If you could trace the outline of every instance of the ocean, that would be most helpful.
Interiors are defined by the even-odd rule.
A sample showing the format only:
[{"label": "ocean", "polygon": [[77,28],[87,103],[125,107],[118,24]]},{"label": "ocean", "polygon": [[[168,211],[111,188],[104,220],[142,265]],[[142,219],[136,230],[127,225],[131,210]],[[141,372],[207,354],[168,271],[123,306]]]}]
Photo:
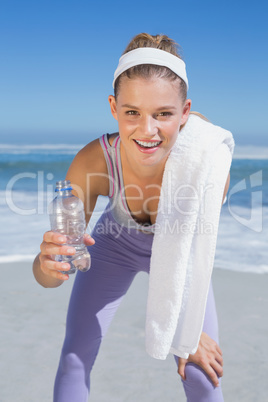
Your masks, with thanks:
[{"label": "ocean", "polygon": [[[39,252],[39,248],[44,232],[50,229],[47,211],[47,206],[54,196],[54,190],[55,182],[64,178],[71,162],[77,152],[83,145],[60,144],[56,145],[16,145],[0,144],[0,214],[1,218],[0,233],[0,263],[15,261],[33,261],[35,255]],[[226,203],[222,206],[218,235],[214,267],[259,274],[268,272],[268,147],[236,146],[231,168],[231,179]],[[90,233],[95,223],[105,207],[108,201],[106,197],[99,197],[93,216],[86,232]]]}]

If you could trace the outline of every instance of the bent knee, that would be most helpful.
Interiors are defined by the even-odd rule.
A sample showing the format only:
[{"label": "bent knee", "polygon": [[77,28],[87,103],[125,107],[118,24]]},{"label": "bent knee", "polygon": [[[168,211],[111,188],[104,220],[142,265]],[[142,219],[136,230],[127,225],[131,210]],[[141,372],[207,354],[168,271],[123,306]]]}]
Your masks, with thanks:
[{"label": "bent knee", "polygon": [[84,366],[83,362],[82,361],[76,353],[67,353],[61,356],[60,365],[63,372],[76,371],[78,371],[83,370]]},{"label": "bent knee", "polygon": [[187,363],[185,367],[185,373],[186,379],[183,383],[193,388],[198,390],[200,393],[205,395],[210,393],[215,390],[215,387],[212,381],[202,368],[197,365],[193,363]]},{"label": "bent knee", "polygon": [[63,371],[80,371],[81,369],[87,373],[91,371],[97,356],[101,343],[101,337],[97,337],[93,339],[88,339],[88,342],[80,342],[75,339],[69,337],[65,341],[62,350],[60,362]]}]

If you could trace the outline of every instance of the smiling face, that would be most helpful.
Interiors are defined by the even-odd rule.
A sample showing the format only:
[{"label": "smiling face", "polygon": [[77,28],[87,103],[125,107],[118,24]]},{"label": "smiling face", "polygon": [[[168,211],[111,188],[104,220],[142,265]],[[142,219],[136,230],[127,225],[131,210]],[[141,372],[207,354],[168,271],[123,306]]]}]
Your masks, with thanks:
[{"label": "smiling face", "polygon": [[118,122],[120,136],[123,148],[127,159],[134,169],[139,166],[152,166],[159,165],[163,166],[177,138],[180,128],[187,120],[190,110],[191,102],[189,99],[183,102],[180,93],[180,85],[179,80],[171,81],[164,78],[156,78],[146,79],[138,77],[130,79],[126,77],[122,77],[119,91],[116,101],[114,96],[109,96],[109,100],[112,114]]}]

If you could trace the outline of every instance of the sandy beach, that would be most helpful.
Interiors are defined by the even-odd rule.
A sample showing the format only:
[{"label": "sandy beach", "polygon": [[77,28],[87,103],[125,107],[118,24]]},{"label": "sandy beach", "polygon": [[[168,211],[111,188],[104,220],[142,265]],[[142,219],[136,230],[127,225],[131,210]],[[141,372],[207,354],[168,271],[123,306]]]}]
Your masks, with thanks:
[{"label": "sandy beach", "polygon": [[[0,264],[1,280],[1,304],[0,317],[1,321],[0,344],[0,402],[52,402],[52,390],[65,328],[65,319],[69,296],[74,277],[58,289],[44,289],[34,281],[30,262]],[[268,366],[267,362],[268,350],[268,274],[241,273],[214,268],[213,280],[220,330],[220,345],[223,351],[224,361],[224,376],[222,382],[225,402],[264,402],[268,400]],[[165,361],[154,360],[146,354],[144,343],[145,310],[147,294],[148,278],[146,274],[141,273],[136,278],[129,292],[121,305],[104,341],[92,374],[92,387],[90,402],[138,402],[186,401],[183,389],[172,355]]]}]

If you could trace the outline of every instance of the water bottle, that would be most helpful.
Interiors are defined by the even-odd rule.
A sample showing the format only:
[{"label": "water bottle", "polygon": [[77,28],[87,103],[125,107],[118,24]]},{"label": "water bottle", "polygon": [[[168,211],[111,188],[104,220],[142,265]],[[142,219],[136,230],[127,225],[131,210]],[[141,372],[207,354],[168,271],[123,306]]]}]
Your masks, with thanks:
[{"label": "water bottle", "polygon": [[48,211],[50,219],[51,230],[62,234],[66,236],[68,241],[64,243],[76,248],[76,254],[71,256],[61,255],[56,255],[54,260],[69,263],[71,267],[69,271],[61,271],[65,274],[73,274],[78,270],[85,272],[89,270],[91,263],[91,257],[83,241],[83,236],[85,232],[86,226],[83,202],[71,192],[72,188],[69,180],[63,180],[56,183],[55,191],[57,195],[49,205]]}]

